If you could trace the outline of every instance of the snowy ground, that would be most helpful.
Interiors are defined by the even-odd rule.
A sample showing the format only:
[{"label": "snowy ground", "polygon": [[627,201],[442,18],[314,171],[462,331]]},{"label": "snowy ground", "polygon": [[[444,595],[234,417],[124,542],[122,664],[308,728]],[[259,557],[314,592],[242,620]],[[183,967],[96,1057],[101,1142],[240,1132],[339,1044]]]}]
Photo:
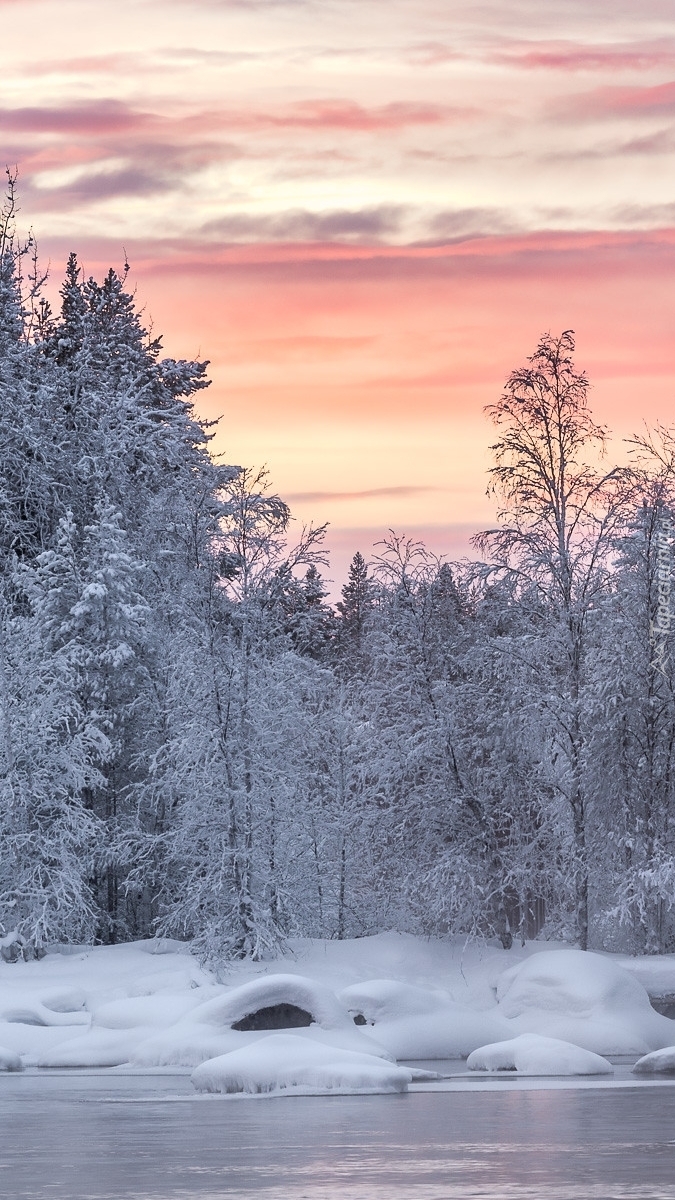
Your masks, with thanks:
[{"label": "snowy ground", "polygon": [[[261,964],[234,964],[221,978],[200,967],[184,944],[162,941],[50,952],[41,962],[0,963],[0,1070],[47,1069],[192,1070],[195,1089],[230,1093],[375,1092],[471,1085],[468,1067],[475,1066],[475,1086],[499,1086],[526,1085],[528,1076],[574,1077],[598,1070],[596,1085],[636,1085],[641,1076],[629,1076],[625,1066],[609,1079],[601,1059],[623,1056],[626,1063],[675,1045],[675,1022],[656,1013],[648,997],[675,994],[675,955],[636,960],[618,956],[588,954],[539,942],[507,952],[495,945],[428,940],[392,933],[346,942],[295,941],[285,958]],[[297,1026],[260,1029],[259,1015],[281,1005]],[[420,1084],[419,1073],[404,1064],[412,1060],[432,1060],[437,1073],[454,1079]],[[667,1084],[662,1074],[650,1086]]]}]

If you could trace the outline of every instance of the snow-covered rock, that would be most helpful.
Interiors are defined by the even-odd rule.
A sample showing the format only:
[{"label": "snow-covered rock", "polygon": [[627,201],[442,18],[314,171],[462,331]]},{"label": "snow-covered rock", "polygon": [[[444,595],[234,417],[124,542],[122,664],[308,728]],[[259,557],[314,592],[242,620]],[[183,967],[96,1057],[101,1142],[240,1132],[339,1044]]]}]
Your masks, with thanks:
[{"label": "snow-covered rock", "polygon": [[92,1029],[83,1036],[63,1042],[43,1052],[37,1059],[37,1066],[43,1068],[88,1068],[92,1069],[119,1066],[129,1062],[135,1048],[139,1041],[148,1036],[149,1028],[122,1030]]},{"label": "snow-covered rock", "polygon": [[[152,941],[101,947],[61,948],[39,961],[0,962],[0,1045],[27,1065],[98,1067],[130,1063],[141,1069],[177,1066],[194,1068],[204,1061],[252,1046],[283,1030],[267,1028],[287,1018],[311,1022],[291,1032],[305,1043],[370,1056],[382,1061],[463,1057],[476,1049],[530,1032],[555,1037],[600,1054],[631,1053],[635,1056],[675,1044],[675,1023],[654,1012],[636,975],[657,975],[648,961],[635,960],[630,975],[612,957],[533,945],[506,952],[491,944],[384,934],[340,943],[298,938],[285,956],[269,963],[229,963],[226,984],[198,965],[185,943]],[[658,959],[658,986],[663,987],[675,973],[675,955]],[[296,1012],[264,1012],[280,1006],[300,1010]],[[359,1013],[367,1024],[353,1023]]]},{"label": "snow-covered rock", "polygon": [[451,998],[445,990],[424,988],[395,980],[387,979],[373,979],[349,986],[338,994],[338,1001],[348,1010],[352,1017],[362,1015],[368,1023],[392,1020],[429,1013],[452,1003]]},{"label": "snow-covered rock", "polygon": [[[208,1059],[224,1055],[263,1039],[268,1040],[276,1028],[293,1027],[296,1038],[332,1047],[336,1050],[367,1054],[386,1059],[391,1057],[387,1050],[365,1030],[356,1027],[347,1009],[330,990],[316,981],[299,975],[275,974],[262,976],[218,995],[195,1008],[181,1020],[161,1033],[150,1037],[134,1048],[130,1059],[137,1066],[195,1066]],[[302,1013],[308,1024],[296,1025]]]},{"label": "snow-covered rock", "polygon": [[0,1045],[0,1071],[5,1071],[12,1072],[21,1071],[23,1067],[21,1059],[16,1053]]},{"label": "snow-covered rock", "polygon": [[392,980],[371,980],[343,989],[338,998],[353,1015],[362,1015],[371,1034],[397,1059],[437,1059],[462,1057],[488,1040],[509,1037],[512,1033],[509,1025],[494,1008],[484,1010],[454,1003],[447,992],[438,989],[422,988]]},{"label": "snow-covered rock", "polygon": [[53,993],[38,998],[29,994],[15,996],[0,999],[0,1020],[12,1024],[25,1024],[37,1026],[89,1026],[91,1018],[88,1012],[84,1011],[84,998],[81,992],[77,990]]},{"label": "snow-covered rock", "polygon": [[467,1060],[467,1069],[475,1071],[510,1071],[530,1075],[564,1075],[568,1076],[613,1074],[613,1067],[605,1058],[568,1042],[535,1034],[524,1034],[512,1039],[484,1046],[471,1053]]},{"label": "snow-covered rock", "polygon": [[642,1057],[635,1063],[632,1069],[635,1074],[651,1075],[656,1074],[671,1076],[675,1076],[675,1045],[657,1050]]},{"label": "snow-covered rock", "polygon": [[599,1054],[638,1054],[670,1044],[675,1040],[675,1022],[656,1013],[643,986],[630,974],[608,958],[594,953],[570,949],[535,954],[503,972],[496,981],[499,1013],[511,1022],[513,1033],[531,1032],[568,1041]]},{"label": "snow-covered rock", "polygon": [[290,1034],[274,1034],[249,1045],[202,1063],[192,1074],[192,1083],[198,1091],[227,1093],[367,1093],[401,1092],[406,1090],[413,1077],[412,1072],[373,1056],[334,1048]]},{"label": "snow-covered rock", "polygon": [[139,1027],[148,1027],[158,1029],[169,1027],[205,1003],[204,992],[211,994],[223,991],[218,988],[202,988],[167,993],[163,992],[112,1000],[96,1006],[92,1016],[92,1022],[96,1027],[121,1030]]},{"label": "snow-covered rock", "polygon": [[315,980],[303,976],[287,974],[272,974],[263,976],[231,989],[199,1006],[192,1014],[194,1022],[229,1028],[263,1010],[281,1006],[291,1006],[308,1015],[310,1023],[316,1024],[325,1029],[349,1028],[353,1024],[345,1007],[340,1004],[334,992]]},{"label": "snow-covered rock", "polygon": [[663,955],[647,955],[638,957],[622,956],[617,956],[615,960],[617,964],[627,971],[643,985],[651,998],[659,999],[663,997],[675,997],[675,954],[665,954]]}]

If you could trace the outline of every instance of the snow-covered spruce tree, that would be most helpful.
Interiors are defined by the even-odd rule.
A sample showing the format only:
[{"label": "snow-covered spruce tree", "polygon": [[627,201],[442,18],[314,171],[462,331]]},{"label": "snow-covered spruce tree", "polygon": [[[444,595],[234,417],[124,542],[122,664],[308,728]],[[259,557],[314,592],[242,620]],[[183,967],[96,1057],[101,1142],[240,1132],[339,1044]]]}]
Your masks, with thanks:
[{"label": "snow-covered spruce tree", "polygon": [[490,556],[491,571],[510,576],[520,587],[521,600],[533,596],[532,614],[539,624],[539,636],[520,646],[542,712],[547,713],[552,752],[557,765],[556,787],[569,812],[574,854],[569,865],[575,884],[575,927],[579,946],[587,949],[589,936],[589,821],[593,819],[593,800],[587,771],[589,662],[587,653],[590,622],[607,589],[616,535],[623,522],[635,488],[631,474],[614,468],[603,472],[595,463],[604,448],[607,432],[593,422],[588,405],[588,380],[573,367],[574,337],[570,330],[557,337],[544,335],[527,366],[511,373],[501,400],[488,409],[499,434],[493,448],[496,464],[491,470],[493,490],[502,503],[498,527],[481,534],[476,544]]},{"label": "snow-covered spruce tree", "polygon": [[32,241],[21,243],[16,236],[14,177],[8,174],[8,195],[0,213],[0,443],[2,450],[0,477],[0,553],[3,576],[7,574],[15,557],[24,560],[32,558],[44,548],[55,534],[58,518],[55,514],[60,501],[60,479],[67,474],[68,446],[63,436],[58,376],[30,336],[32,310],[37,298],[39,279],[29,285],[26,293],[22,271],[33,246]]},{"label": "snow-covered spruce tree", "polygon": [[[161,359],[159,339],[148,339],[123,278],[110,271],[103,284],[82,280],[74,255],[69,261],[60,314],[54,318],[37,294],[38,278],[23,278],[24,249],[15,238],[13,184],[10,195],[0,221],[0,434],[4,446],[0,471],[1,577],[5,637],[4,710],[10,714],[4,770],[19,771],[29,715],[25,705],[42,714],[43,758],[33,749],[32,759],[45,763],[42,779],[49,779],[49,753],[57,781],[72,739],[72,771],[64,790],[55,782],[49,837],[42,841],[29,821],[30,835],[5,844],[22,852],[21,880],[33,869],[54,893],[62,936],[87,929],[106,939],[152,932],[164,832],[148,783],[147,763],[167,736],[165,651],[175,625],[175,596],[196,566],[201,526],[215,530],[219,509],[215,493],[223,472],[207,455],[208,432],[192,415],[191,396],[205,384],[205,364]],[[65,846],[76,845],[79,868],[82,901],[68,912],[53,868],[45,873],[40,850],[57,843],[62,829]],[[42,915],[50,906],[26,885],[24,923],[43,938],[49,935]],[[142,852],[145,878],[129,893],[127,868]],[[28,688],[17,663],[35,661],[41,663]],[[23,784],[24,807],[47,821],[47,809],[32,802]],[[47,695],[63,707],[44,716]]]},{"label": "snow-covered spruce tree", "polygon": [[77,571],[73,523],[67,518],[62,522],[55,550],[41,555],[36,568],[15,568],[14,595],[24,595],[23,611],[11,611],[4,601],[0,642],[0,705],[2,709],[2,767],[0,775],[0,824],[3,852],[0,862],[0,922],[5,932],[14,929],[29,949],[38,950],[48,941],[90,939],[96,932],[98,913],[91,881],[104,830],[87,802],[91,791],[104,781],[100,770],[112,751],[99,714],[82,704],[82,657],[77,639],[62,629],[59,613],[66,597],[75,598]]},{"label": "snow-covered spruce tree", "polygon": [[[75,257],[71,255],[62,292],[62,311],[44,345],[45,358],[55,363],[67,386],[62,415],[74,448],[69,494],[89,574],[83,585],[90,590],[79,599],[81,619],[89,634],[88,703],[99,705],[104,696],[114,754],[105,766],[103,787],[90,799],[94,810],[107,824],[106,856],[97,869],[97,891],[101,908],[101,936],[111,938],[149,932],[154,918],[163,826],[152,802],[146,764],[167,736],[166,705],[167,672],[163,657],[175,623],[176,598],[186,577],[196,570],[207,526],[213,533],[219,509],[215,491],[222,472],[208,457],[206,428],[194,419],[191,406],[193,393],[206,385],[205,364],[161,359],[161,340],[147,336],[123,278],[110,271],[102,283],[82,279]],[[129,890],[126,873],[142,847],[145,878]]]},{"label": "snow-covered spruce tree", "polygon": [[369,576],[368,565],[358,550],[353,557],[349,568],[347,581],[341,591],[341,599],[336,606],[338,616],[336,628],[335,648],[340,665],[347,674],[362,673],[367,667],[365,652],[368,619],[374,607],[376,590],[373,579]]}]

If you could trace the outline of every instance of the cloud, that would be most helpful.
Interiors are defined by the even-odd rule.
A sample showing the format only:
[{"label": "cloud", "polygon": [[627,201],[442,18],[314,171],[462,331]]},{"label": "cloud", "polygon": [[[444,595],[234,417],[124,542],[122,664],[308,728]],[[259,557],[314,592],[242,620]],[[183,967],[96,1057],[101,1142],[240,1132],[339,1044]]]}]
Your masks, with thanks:
[{"label": "cloud", "polygon": [[513,214],[504,209],[481,207],[474,207],[440,211],[427,221],[428,237],[433,240],[442,240],[471,237],[479,235],[511,233],[519,226]]},{"label": "cloud", "polygon": [[[638,262],[648,263],[651,274],[672,278],[675,267],[675,230],[663,226],[657,229],[577,232],[537,232],[477,238],[432,245],[397,246],[361,243],[252,243],[221,245],[189,238],[149,242],[125,240],[130,260],[155,279],[185,277],[205,280],[268,279],[271,286],[295,287],[307,282],[351,287],[360,283],[385,283],[395,294],[421,282],[425,288],[435,281],[466,281],[475,289],[485,279],[519,284],[526,280],[557,279],[556,287],[577,286],[582,279],[623,277]],[[117,243],[90,241],[85,244],[87,257],[105,267],[110,253],[117,254]],[[65,258],[72,244],[54,240],[47,247],[54,258]],[[437,382],[427,376],[426,383]]]},{"label": "cloud", "polygon": [[440,124],[476,115],[473,109],[438,104],[398,101],[377,107],[366,107],[352,100],[339,98],[301,101],[276,111],[253,110],[216,110],[200,118],[223,128],[248,130],[295,129],[306,131],[316,129],[336,129],[348,131],[382,132],[399,130],[408,126]]},{"label": "cloud", "polygon": [[625,141],[614,147],[611,153],[618,155],[633,155],[642,156],[660,155],[671,152],[675,149],[675,125],[671,125],[665,128],[650,134]]},{"label": "cloud", "polygon": [[197,66],[201,65],[226,66],[257,61],[268,58],[268,54],[251,51],[230,51],[188,47],[168,47],[159,49],[152,53],[130,52],[118,52],[110,54],[95,54],[70,58],[45,59],[27,63],[22,68],[23,73],[32,77],[51,75],[89,75],[98,76],[111,75],[117,78],[142,73],[144,77],[150,74],[163,74],[179,66]]},{"label": "cloud", "polygon": [[340,360],[352,354],[362,355],[370,350],[376,340],[375,335],[331,336],[307,334],[276,337],[239,339],[228,346],[223,356],[229,364],[238,364],[250,362],[252,358],[258,363],[270,362],[277,363],[281,361],[292,363],[325,362],[329,360]]},{"label": "cloud", "polygon": [[632,204],[618,206],[613,212],[613,217],[617,224],[627,227],[649,229],[660,228],[667,229],[675,227],[675,202],[671,203],[647,205],[643,204]]},{"label": "cloud", "polygon": [[160,120],[153,114],[136,110],[123,102],[112,99],[102,99],[85,103],[81,102],[59,106],[36,106],[0,109],[0,125],[7,130],[27,133],[96,136],[124,133],[150,127]]},{"label": "cloud", "polygon": [[633,118],[675,115],[675,81],[648,87],[604,87],[572,97],[555,106],[559,115],[582,119]]},{"label": "cloud", "polygon": [[[312,7],[317,0],[169,0],[173,4],[190,8],[200,7],[211,8],[253,10],[271,8],[289,8],[294,9]],[[167,0],[154,0],[158,7],[162,7],[166,4]]]},{"label": "cloud", "polygon": [[96,138],[147,131],[160,137],[168,134],[188,138],[207,133],[273,131],[283,129],[300,131],[329,130],[390,132],[417,125],[434,125],[474,115],[473,110],[442,105],[399,101],[370,109],[348,99],[319,99],[303,101],[275,110],[215,108],[174,117],[136,108],[122,101],[110,98],[101,98],[96,101],[0,109],[0,124],[6,131],[58,136]]},{"label": "cloud", "polygon": [[27,63],[22,67],[22,73],[30,77],[38,77],[51,74],[68,75],[103,75],[108,74],[118,76],[141,70],[145,73],[151,68],[146,56],[136,53],[121,52],[112,54],[83,56],[71,58],[46,59]]},{"label": "cloud", "polygon": [[303,242],[308,241],[327,242],[378,239],[398,232],[406,209],[402,206],[383,206],[361,210],[338,210],[320,213],[297,209],[275,214],[261,215],[246,213],[234,213],[207,223],[201,229],[200,234],[235,242],[256,240]]},{"label": "cloud", "polygon": [[311,491],[292,493],[285,496],[289,503],[317,502],[328,501],[347,501],[386,497],[387,498],[402,498],[431,493],[447,492],[449,489],[442,487],[410,485],[405,485],[354,491]]},{"label": "cloud", "polygon": [[[227,161],[237,157],[238,151],[230,145],[212,142],[176,142],[126,138],[108,140],[104,145],[51,146],[36,152],[26,145],[17,148],[18,153],[12,158],[21,164],[20,187],[24,209],[63,211],[77,206],[118,197],[145,197],[160,193],[167,194],[180,188],[186,179],[215,162]],[[62,183],[60,173],[64,168],[72,168],[72,177]]]},{"label": "cloud", "polygon": [[675,43],[666,39],[666,42],[593,44],[566,41],[538,42],[517,42],[502,49],[490,51],[485,57],[489,62],[525,69],[557,70],[570,72],[583,71],[613,71],[626,70],[641,71],[672,67],[675,63]]},{"label": "cloud", "polygon": [[412,65],[429,66],[442,65],[447,63],[465,59],[469,57],[466,53],[458,50],[441,41],[415,43],[405,51],[405,57]]}]

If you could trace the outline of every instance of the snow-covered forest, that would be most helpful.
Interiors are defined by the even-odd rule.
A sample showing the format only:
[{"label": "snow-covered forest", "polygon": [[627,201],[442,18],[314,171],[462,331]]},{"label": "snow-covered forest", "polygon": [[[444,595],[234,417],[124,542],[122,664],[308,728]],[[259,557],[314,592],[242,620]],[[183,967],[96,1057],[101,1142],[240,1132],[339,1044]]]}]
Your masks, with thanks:
[{"label": "snow-covered forest", "polygon": [[665,428],[641,434],[616,468],[588,406],[588,381],[575,367],[573,334],[545,335],[525,366],[514,371],[493,407],[492,489],[500,512],[495,527],[476,540],[476,562],[446,563],[403,535],[388,533],[370,563],[355,553],[340,603],[329,604],[321,528],[294,532],[290,511],[261,471],[218,463],[210,454],[210,429],[193,411],[194,396],[207,385],[206,363],[174,361],[145,329],[125,274],[89,280],[70,256],[58,312],[50,310],[31,248],[16,241],[12,195],[0,221],[0,542],[0,937],[13,931],[26,956],[55,941],[116,942],[161,934],[190,939],[203,958],[261,956],[294,935],[341,939],[383,931],[497,935],[504,945],[539,932],[587,946],[646,952],[674,950],[675,668],[669,653],[675,434]]}]

